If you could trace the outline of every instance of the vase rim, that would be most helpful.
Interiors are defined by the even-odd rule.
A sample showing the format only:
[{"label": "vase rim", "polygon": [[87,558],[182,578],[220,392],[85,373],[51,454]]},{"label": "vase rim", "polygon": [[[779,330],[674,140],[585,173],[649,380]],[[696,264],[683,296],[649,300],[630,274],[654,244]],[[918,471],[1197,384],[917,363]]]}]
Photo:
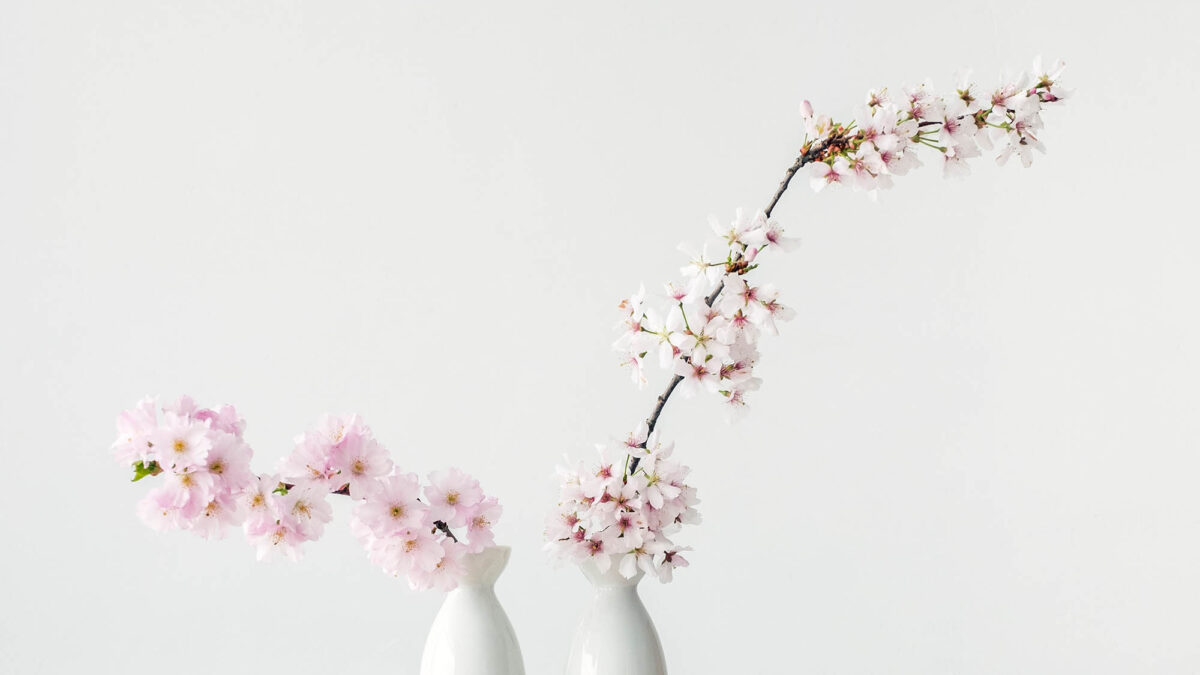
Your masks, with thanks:
[{"label": "vase rim", "polygon": [[620,573],[618,563],[613,560],[605,572],[601,572],[593,559],[589,558],[578,566],[586,578],[597,588],[635,588],[646,574],[640,567],[632,578],[627,578]]},{"label": "vase rim", "polygon": [[466,572],[461,582],[465,586],[492,586],[506,567],[512,551],[511,546],[501,545],[494,545],[486,548],[481,551],[464,555],[462,561]]}]

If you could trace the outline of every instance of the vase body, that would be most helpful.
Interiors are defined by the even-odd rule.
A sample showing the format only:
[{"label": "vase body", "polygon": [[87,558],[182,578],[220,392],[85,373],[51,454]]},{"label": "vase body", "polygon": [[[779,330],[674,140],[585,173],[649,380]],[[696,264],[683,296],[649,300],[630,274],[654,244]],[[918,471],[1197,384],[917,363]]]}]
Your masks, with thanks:
[{"label": "vase body", "polygon": [[572,641],[565,675],[667,675],[665,658],[656,629],[638,593],[638,585],[644,574],[640,571],[633,579],[626,579],[620,575],[615,564],[602,574],[590,560],[580,567],[592,585],[594,593],[590,606],[579,623]]},{"label": "vase body", "polygon": [[524,675],[523,660],[513,627],[495,595],[494,584],[506,565],[511,552],[510,547],[491,547],[481,552],[464,556],[465,577],[457,588],[449,592],[431,627],[422,656],[420,675]]}]

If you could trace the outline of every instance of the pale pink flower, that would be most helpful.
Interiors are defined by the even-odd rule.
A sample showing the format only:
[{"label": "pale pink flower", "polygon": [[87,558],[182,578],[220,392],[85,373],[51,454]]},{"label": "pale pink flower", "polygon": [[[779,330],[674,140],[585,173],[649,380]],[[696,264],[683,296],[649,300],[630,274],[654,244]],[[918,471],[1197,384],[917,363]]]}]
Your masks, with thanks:
[{"label": "pale pink flower", "polygon": [[632,381],[640,388],[644,387],[647,382],[644,370],[643,359],[641,355],[631,353],[625,355],[618,364],[629,368]]},{"label": "pale pink flower", "polygon": [[589,467],[588,475],[582,477],[580,482],[583,495],[591,499],[601,500],[605,494],[610,494],[618,488],[622,479],[623,471],[624,456],[614,453],[607,445],[599,445],[600,457],[598,464]]},{"label": "pale pink flower", "polygon": [[440,543],[443,550],[442,556],[433,569],[428,571],[416,569],[410,579],[410,584],[415,590],[432,588],[443,591],[449,591],[457,587],[460,579],[464,576],[465,572],[462,561],[463,557],[468,551],[466,546],[451,540],[444,540]]},{"label": "pale pink flower", "polygon": [[831,162],[819,162],[812,165],[812,176],[810,183],[813,190],[819,192],[827,186],[832,184],[847,183],[853,181],[854,175],[849,166],[848,160],[842,156]]},{"label": "pale pink flower", "polygon": [[663,553],[663,557],[658,566],[658,575],[661,581],[666,582],[672,581],[675,568],[689,566],[689,562],[680,554],[684,551],[690,551],[692,547],[680,547],[668,550]]},{"label": "pale pink flower", "polygon": [[980,109],[980,102],[970,77],[971,72],[968,68],[960,71],[955,75],[954,79],[956,83],[956,96],[954,101],[961,105],[964,113],[972,115]]},{"label": "pale pink flower", "polygon": [[163,488],[163,499],[178,510],[180,518],[186,521],[190,521],[197,517],[205,506],[214,497],[214,480],[212,475],[202,470],[189,470],[176,473],[167,471],[164,475],[165,481]]},{"label": "pale pink flower", "polygon": [[283,517],[294,523],[296,528],[309,540],[318,539],[323,533],[324,525],[332,520],[332,507],[326,500],[328,493],[321,485],[296,485],[287,492],[280,501],[280,507]]},{"label": "pale pink flower", "polygon": [[204,469],[213,476],[218,490],[222,492],[236,494],[248,488],[255,479],[250,464],[253,452],[241,438],[230,433],[217,431],[211,434],[211,446],[205,458]]},{"label": "pale pink flower", "polygon": [[780,249],[786,252],[790,252],[799,246],[799,239],[795,237],[785,236],[784,229],[775,219],[769,219],[764,222],[760,230],[758,230],[758,236],[762,241],[762,245],[769,245]]},{"label": "pale pink flower", "polygon": [[648,524],[644,515],[635,510],[620,509],[616,512],[613,526],[623,540],[622,544],[631,548],[636,548],[642,545],[648,533]]},{"label": "pale pink flower", "polygon": [[941,100],[933,94],[933,88],[931,82],[927,81],[920,86],[905,89],[906,99],[906,106],[904,110],[912,120],[920,121],[939,118],[943,113]]},{"label": "pale pink flower", "polygon": [[280,487],[280,482],[275,475],[255,476],[245,489],[238,496],[242,512],[246,514],[248,518],[263,518],[273,520],[279,516],[277,500],[279,496],[273,492]]},{"label": "pale pink flower", "polygon": [[806,99],[802,104],[800,112],[805,125],[806,136],[811,139],[815,139],[823,137],[829,133],[832,129],[832,119],[827,115],[816,115],[810,103]]},{"label": "pale pink flower", "polygon": [[231,405],[223,405],[215,410],[209,409],[198,409],[191,413],[191,418],[202,421],[207,421],[212,429],[234,435],[240,439],[245,429],[245,420],[239,416],[235,408]]},{"label": "pale pink flower", "polygon": [[152,461],[151,436],[158,427],[155,399],[146,397],[133,408],[121,412],[116,421],[118,436],[112,447],[115,459],[124,464],[132,464],[138,461],[147,462]]},{"label": "pale pink flower", "polygon": [[302,556],[301,544],[309,539],[295,521],[287,517],[276,520],[264,518],[246,522],[246,535],[249,542],[256,547],[257,560],[262,561],[267,560],[279,553],[294,561]]},{"label": "pale pink flower", "polygon": [[585,539],[583,547],[587,557],[593,560],[599,572],[603,574],[612,566],[612,556],[618,547],[614,533],[611,529],[594,533]]},{"label": "pale pink flower", "polygon": [[372,435],[369,429],[358,414],[342,415],[336,415],[324,414],[318,421],[313,433],[320,439],[332,450],[339,447],[349,439],[359,437]]},{"label": "pale pink flower", "polygon": [[191,396],[184,394],[179,397],[173,402],[169,402],[163,405],[163,409],[164,413],[172,414],[177,417],[192,418],[193,414],[197,413],[200,409]]},{"label": "pale pink flower", "polygon": [[467,543],[469,552],[476,553],[494,545],[494,538],[493,525],[500,519],[502,508],[496,498],[487,497],[470,509],[467,519]]},{"label": "pale pink flower", "polygon": [[337,473],[331,462],[332,445],[326,433],[308,432],[295,438],[296,444],[291,454],[281,460],[279,466],[279,472],[285,481],[297,484],[319,485],[326,491],[337,490],[341,485],[335,485]]},{"label": "pale pink flower", "polygon": [[414,474],[397,474],[378,480],[375,488],[366,495],[365,500],[355,509],[355,517],[364,523],[376,536],[383,537],[392,536],[405,531],[432,527],[432,521],[428,507],[419,500],[421,490],[418,477]]},{"label": "pale pink flower", "polygon": [[349,496],[353,499],[362,499],[378,477],[387,476],[392,470],[392,461],[387,450],[371,436],[360,434],[345,437],[343,442],[332,449],[330,467],[339,473],[337,481],[347,483],[349,487]]},{"label": "pale pink flower", "polygon": [[644,285],[641,285],[636,293],[625,299],[621,300],[618,306],[621,311],[623,316],[634,317],[640,317],[642,314],[642,307],[644,303],[646,291]]},{"label": "pale pink flower", "polygon": [[[717,338],[718,333],[723,330],[728,321],[717,311],[702,303],[698,303],[690,307],[681,308],[681,313],[686,319],[685,330],[671,334],[671,341],[678,349],[680,355],[690,357],[694,351],[701,350],[708,354],[722,358],[727,355],[727,346]],[[736,284],[737,279],[731,280]],[[727,281],[727,287],[731,284]]]},{"label": "pale pink flower", "polygon": [[432,519],[436,521],[443,521],[451,527],[460,527],[465,525],[472,508],[482,500],[483,494],[478,481],[456,468],[432,472],[428,478],[429,483],[424,489],[425,496],[428,501]]},{"label": "pale pink flower", "polygon": [[730,389],[726,397],[726,410],[730,421],[736,421],[741,419],[746,414],[745,389],[738,387]]},{"label": "pale pink flower", "polygon": [[623,443],[624,449],[626,453],[634,457],[640,457],[646,454],[645,448],[650,433],[647,421],[643,420],[634,431],[629,433]]},{"label": "pale pink flower", "polygon": [[[680,244],[678,249],[690,258],[688,264],[680,270],[685,279],[692,280],[699,280],[704,282],[691,291],[693,295],[701,295],[714,286],[723,272],[723,261],[714,260],[709,254],[707,242],[698,252],[684,244]],[[723,228],[715,216],[710,216],[710,221],[715,231],[722,235]],[[736,237],[741,235],[731,229],[724,235]]]},{"label": "pale pink flower", "polygon": [[160,486],[150,491],[138,504],[137,512],[142,521],[153,530],[160,531],[179,529],[185,525],[184,521],[180,514],[180,509],[175,503],[175,493],[164,486]]},{"label": "pale pink flower", "polygon": [[970,174],[970,167],[967,160],[971,158],[978,157],[981,153],[977,146],[973,142],[969,145],[957,146],[949,146],[944,154],[944,176],[949,177],[963,177]]},{"label": "pale pink flower", "polygon": [[153,457],[161,467],[181,471],[203,466],[211,444],[207,423],[194,420],[168,411],[163,422],[150,436],[150,442],[153,448]]},{"label": "pale pink flower", "polygon": [[418,573],[425,572],[432,572],[444,556],[444,547],[426,528],[414,530],[408,530],[391,538],[396,539],[399,543],[401,553],[407,564],[408,569]]},{"label": "pale pink flower", "polygon": [[648,540],[637,547],[632,549],[622,556],[618,569],[619,573],[627,579],[632,579],[640,571],[644,573],[650,573],[655,571],[654,564],[655,557],[663,553],[665,549],[660,542]]},{"label": "pale pink flower", "polygon": [[683,378],[678,387],[681,394],[686,397],[691,397],[700,391],[705,390],[711,392],[717,391],[719,384],[719,374],[720,362],[712,363],[704,351],[697,348],[687,360],[678,360],[673,373]]},{"label": "pale pink flower", "polygon": [[192,522],[192,530],[197,534],[208,539],[220,539],[225,537],[226,527],[240,525],[243,521],[243,515],[239,510],[237,500],[229,493],[215,495]]}]

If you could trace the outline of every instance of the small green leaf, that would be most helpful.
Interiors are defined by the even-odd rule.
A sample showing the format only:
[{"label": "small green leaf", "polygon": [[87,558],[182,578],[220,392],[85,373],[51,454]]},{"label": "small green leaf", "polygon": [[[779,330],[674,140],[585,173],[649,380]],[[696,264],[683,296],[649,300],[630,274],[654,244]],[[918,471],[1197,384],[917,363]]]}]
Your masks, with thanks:
[{"label": "small green leaf", "polygon": [[287,495],[289,491],[287,486],[282,482],[271,492],[282,495]]},{"label": "small green leaf", "polygon": [[131,482],[136,482],[148,476],[152,476],[162,472],[155,461],[145,463],[139,460],[134,466],[134,476]]}]

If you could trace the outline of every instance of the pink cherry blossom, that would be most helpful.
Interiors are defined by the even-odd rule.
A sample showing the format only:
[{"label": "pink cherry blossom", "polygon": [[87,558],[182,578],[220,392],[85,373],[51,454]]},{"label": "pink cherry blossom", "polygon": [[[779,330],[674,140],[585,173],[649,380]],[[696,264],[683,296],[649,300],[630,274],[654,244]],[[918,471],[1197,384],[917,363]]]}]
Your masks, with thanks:
[{"label": "pink cherry blossom", "polygon": [[118,439],[112,444],[114,456],[119,463],[132,464],[137,461],[150,462],[153,454],[151,436],[158,426],[156,406],[154,399],[147,396],[133,408],[121,412],[117,419]]},{"label": "pink cherry blossom", "polygon": [[307,540],[316,540],[323,534],[325,525],[332,520],[332,507],[326,499],[328,492],[320,485],[311,484],[309,485],[298,485],[289,490],[279,502],[282,518],[290,520]]},{"label": "pink cherry blossom", "polygon": [[829,185],[840,184],[853,184],[855,176],[846,157],[838,157],[828,162],[821,162],[813,164],[811,181],[811,185],[814,191],[820,191]]},{"label": "pink cherry blossom", "polygon": [[150,436],[150,443],[153,448],[153,458],[161,466],[179,470],[185,470],[203,465],[212,441],[208,435],[209,425],[205,422],[194,420],[188,417],[168,412],[163,423]]},{"label": "pink cherry blossom", "polygon": [[256,477],[251,470],[250,463],[253,453],[249,446],[239,437],[223,431],[216,431],[210,436],[211,446],[204,460],[204,470],[213,476],[217,491],[222,494],[237,495],[249,488]]},{"label": "pink cherry blossom", "polygon": [[484,499],[469,509],[466,526],[468,552],[477,553],[494,545],[495,539],[493,527],[500,517],[502,512],[502,508],[497,499],[490,497]]},{"label": "pink cherry blossom", "polygon": [[465,573],[462,561],[469,549],[465,546],[452,540],[443,540],[440,545],[443,553],[432,570],[418,568],[410,578],[410,585],[416,590],[431,588],[444,591],[449,591],[456,587]]},{"label": "pink cherry blossom", "polygon": [[355,511],[355,518],[364,523],[376,537],[388,537],[408,530],[425,528],[432,526],[432,518],[428,507],[420,501],[421,486],[417,474],[396,474],[375,481],[375,488],[367,494]]},{"label": "pink cherry blossom", "polygon": [[348,484],[349,496],[354,499],[361,499],[373,484],[375,479],[389,474],[392,469],[392,461],[387,450],[370,435],[358,433],[344,438],[343,442],[331,448],[330,466],[338,475],[337,481]]},{"label": "pink cherry blossom", "polygon": [[430,507],[431,516],[436,520],[444,521],[452,527],[460,527],[465,525],[473,507],[480,503],[483,497],[478,481],[456,468],[430,473],[424,493]]},{"label": "pink cherry blossom", "polygon": [[669,549],[663,553],[661,561],[658,566],[657,571],[660,580],[664,582],[669,582],[673,580],[673,573],[676,568],[689,566],[690,562],[680,553],[692,549],[689,547]]},{"label": "pink cherry blossom", "polygon": [[267,560],[279,555],[285,556],[292,560],[298,560],[302,554],[301,546],[308,538],[296,522],[287,516],[275,520],[265,519],[246,522],[247,539],[256,549],[256,554],[259,561]]},{"label": "pink cherry blossom", "polygon": [[222,492],[214,495],[193,521],[191,529],[200,536],[207,539],[220,539],[225,537],[228,528],[242,524],[244,517],[239,508],[239,502],[230,492]]},{"label": "pink cherry blossom", "polygon": [[295,446],[292,452],[279,463],[278,472],[288,483],[320,485],[328,491],[336,490],[341,486],[336,484],[338,471],[332,464],[332,444],[326,435],[312,432],[308,432],[295,438]]},{"label": "pink cherry blossom", "polygon": [[680,393],[686,397],[690,397],[701,391],[716,392],[719,385],[719,362],[712,363],[708,354],[698,348],[687,361],[682,359],[676,362],[674,373],[682,378],[679,388]]}]

